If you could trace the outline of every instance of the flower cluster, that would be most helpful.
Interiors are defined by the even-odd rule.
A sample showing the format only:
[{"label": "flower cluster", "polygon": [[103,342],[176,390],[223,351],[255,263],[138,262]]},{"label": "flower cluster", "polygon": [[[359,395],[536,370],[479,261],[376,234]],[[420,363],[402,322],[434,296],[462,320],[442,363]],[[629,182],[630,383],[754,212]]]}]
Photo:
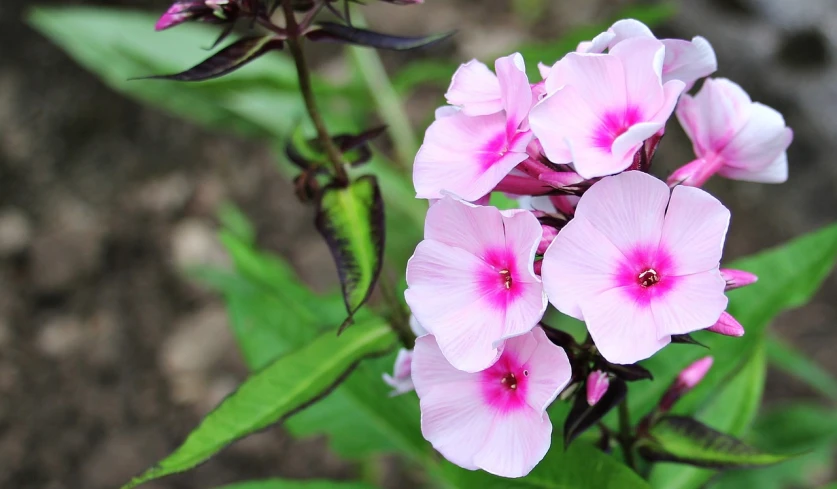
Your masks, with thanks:
[{"label": "flower cluster", "polygon": [[[541,322],[549,304],[563,313],[585,322],[591,339],[588,351],[609,366],[632,364],[652,356],[678,336],[702,329],[739,337],[744,329],[727,311],[726,290],[754,282],[756,277],[741,271],[719,268],[730,216],[728,208],[699,187],[713,175],[759,182],[783,182],[787,176],[786,150],[793,136],[779,112],[753,101],[732,81],[707,78],[693,97],[686,92],[717,69],[712,46],[704,38],[659,40],[639,21],[625,19],[549,67],[539,65],[543,80],[531,83],[519,53],[496,60],[493,71],[475,59],[459,67],[445,96],[450,105],[438,109],[415,161],[413,178],[417,197],[431,200],[423,237],[408,265],[406,301],[427,334],[419,337],[414,351],[398,356],[402,364],[390,382],[400,393],[414,385],[421,402],[423,434],[443,456],[460,466],[508,477],[524,476],[543,458],[550,444],[551,425],[545,409],[570,382],[586,382],[586,402],[595,405],[608,389],[608,372],[571,362],[567,352],[551,340],[550,327]],[[666,182],[649,174],[652,157],[674,113],[693,143],[697,158],[673,173]],[[521,209],[501,211],[487,204],[492,192],[503,192],[519,200]]]}]

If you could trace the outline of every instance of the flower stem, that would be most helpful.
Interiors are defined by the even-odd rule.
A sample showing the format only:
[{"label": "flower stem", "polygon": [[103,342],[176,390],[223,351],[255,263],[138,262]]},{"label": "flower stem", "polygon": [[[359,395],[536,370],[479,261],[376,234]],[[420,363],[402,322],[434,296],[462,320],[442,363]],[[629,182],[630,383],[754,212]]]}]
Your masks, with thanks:
[{"label": "flower stem", "polygon": [[637,470],[634,457],[633,448],[634,439],[631,433],[630,416],[627,397],[619,404],[619,426],[620,430],[618,438],[623,451],[626,464],[635,471]]},{"label": "flower stem", "polygon": [[334,177],[338,184],[345,185],[349,182],[341,153],[334,143],[326,127],[325,122],[316,104],[312,87],[310,72],[301,44],[300,30],[295,18],[291,2],[284,2],[283,6],[287,25],[286,27],[288,34],[287,44],[294,60],[298,77],[300,90],[302,94],[308,114],[316,129],[319,142],[329,162],[333,166]]},{"label": "flower stem", "polygon": [[413,349],[415,345],[415,337],[409,325],[409,316],[395,292],[397,288],[395,283],[388,271],[388,267],[384,267],[379,278],[379,284],[382,296],[388,307],[388,317],[391,329],[395,332],[406,349]]}]

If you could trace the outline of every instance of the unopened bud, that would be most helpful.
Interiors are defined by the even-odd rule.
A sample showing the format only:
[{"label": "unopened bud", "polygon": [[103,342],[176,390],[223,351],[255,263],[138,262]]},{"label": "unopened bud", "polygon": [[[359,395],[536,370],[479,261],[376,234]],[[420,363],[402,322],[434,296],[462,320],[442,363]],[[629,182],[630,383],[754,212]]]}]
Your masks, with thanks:
[{"label": "unopened bud", "polygon": [[746,333],[743,327],[732,315],[724,311],[716,323],[712,326],[706,329],[708,331],[727,336],[738,337],[742,336]]},{"label": "unopened bud", "polygon": [[726,291],[746,286],[756,282],[758,278],[756,275],[746,271],[731,269],[720,269],[721,276],[726,282]]},{"label": "unopened bud", "polygon": [[393,368],[393,376],[385,373],[382,376],[384,382],[394,389],[389,395],[396,396],[414,390],[414,385],[411,376],[411,366],[413,351],[401,348],[398,353]]},{"label": "unopened bud", "polygon": [[562,189],[579,185],[586,180],[577,173],[572,171],[563,171],[559,172],[553,171],[542,172],[538,177],[539,180],[557,189]]},{"label": "unopened bud", "polygon": [[663,396],[660,402],[659,409],[662,413],[669,411],[678,399],[691,390],[699,383],[700,383],[713,364],[713,357],[709,356],[700,359],[694,362],[681,371],[678,376]]},{"label": "unopened bud", "polygon": [[534,264],[533,268],[535,274],[540,276],[542,273],[542,268],[543,260],[538,260],[534,262]]},{"label": "unopened bud", "polygon": [[591,372],[588,377],[586,383],[586,399],[588,404],[592,406],[598,403],[608,390],[609,384],[609,378],[605,372],[597,370]]},{"label": "unopened bud", "polygon": [[547,248],[551,245],[555,238],[558,234],[558,230],[554,227],[547,225],[542,225],[542,236],[537,249],[537,254],[542,255],[546,252]]}]

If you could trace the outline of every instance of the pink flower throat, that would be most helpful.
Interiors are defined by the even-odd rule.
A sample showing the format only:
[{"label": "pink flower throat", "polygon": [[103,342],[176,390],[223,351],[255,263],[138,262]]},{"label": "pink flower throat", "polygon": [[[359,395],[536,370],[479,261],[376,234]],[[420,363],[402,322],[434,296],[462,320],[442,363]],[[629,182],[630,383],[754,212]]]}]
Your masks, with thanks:
[{"label": "pink flower throat", "polygon": [[526,405],[526,396],[528,388],[528,381],[530,373],[526,365],[522,363],[510,352],[504,352],[496,363],[481,373],[482,394],[484,402],[501,413],[506,413],[515,411]]},{"label": "pink flower throat", "polygon": [[639,284],[643,287],[649,287],[654,285],[660,282],[660,278],[657,272],[653,268],[649,268],[638,275],[637,279]]}]

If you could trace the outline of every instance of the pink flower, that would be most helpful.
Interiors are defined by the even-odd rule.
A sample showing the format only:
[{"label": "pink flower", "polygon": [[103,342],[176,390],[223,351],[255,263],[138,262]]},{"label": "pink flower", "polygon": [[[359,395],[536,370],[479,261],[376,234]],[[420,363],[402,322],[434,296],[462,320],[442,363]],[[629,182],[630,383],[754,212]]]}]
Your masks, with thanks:
[{"label": "pink flower", "polygon": [[588,376],[586,383],[586,398],[588,405],[593,406],[598,403],[608,390],[609,386],[609,379],[607,373],[597,370],[591,372]]},{"label": "pink flower", "polygon": [[645,141],[661,131],[674,109],[678,97],[684,88],[684,83],[676,79],[662,84],[661,77],[664,47],[658,40],[644,38],[635,38],[620,42],[607,54],[586,54],[570,53],[555,65],[546,81],[548,96],[531,110],[529,121],[532,130],[541,143],[546,156],[554,163],[572,163],[579,175],[587,179],[617,173],[628,168]]},{"label": "pink flower", "polygon": [[425,225],[425,238],[418,246],[407,267],[407,283],[406,300],[416,318],[429,333],[435,336],[443,354],[455,368],[470,372],[480,371],[490,366],[500,356],[504,339],[529,332],[542,318],[547,302],[540,279],[533,271],[534,256],[541,239],[542,229],[538,221],[530,212],[521,210],[500,211],[493,207],[477,207],[446,196],[429,209]]},{"label": "pink flower", "polygon": [[398,353],[394,364],[392,376],[386,373],[382,375],[383,381],[394,389],[389,395],[394,396],[415,390],[411,376],[411,364],[414,351],[401,348]]},{"label": "pink flower", "polygon": [[574,217],[562,230],[544,255],[543,274],[544,286],[550,300],[559,311],[584,321],[598,349],[609,362],[620,364],[631,364],[649,357],[669,343],[672,334],[683,334],[712,326],[726,308],[725,283],[719,272],[719,263],[730,217],[729,211],[707,192],[696,188],[679,186],[670,191],[662,181],[642,172],[631,171],[597,181],[581,198]]},{"label": "pink flower", "polygon": [[[717,60],[713,49],[710,44],[705,38],[698,36],[689,41],[678,39],[665,39],[661,40],[665,48],[665,56],[663,61],[662,78],[664,83],[670,80],[681,80],[690,88],[696,80],[711,74],[717,70]],[[624,40],[638,37],[656,39],[650,29],[642,23],[633,19],[626,19],[615,22],[607,31],[600,34],[590,41],[580,43],[576,52],[587,53],[601,53],[608,49],[612,49]]]},{"label": "pink flower", "polygon": [[780,183],[787,180],[787,159],[786,150],[793,138],[792,130],[786,126],[782,115],[774,109],[752,101],[739,85],[725,79],[708,79],[695,97],[684,95],[677,109],[677,117],[692,142],[697,159],[676,171],[669,179],[670,185],[679,183],[699,187],[715,173],[730,179],[767,183]]},{"label": "pink flower", "polygon": [[[496,66],[502,111],[483,115],[473,116],[468,113],[485,113],[496,108],[491,100],[485,100],[482,93],[468,98],[469,90],[474,89],[471,79],[483,79],[487,75],[476,65],[460,68],[448,93],[449,99],[463,104],[462,110],[452,113],[445,111],[426,131],[424,143],[416,156],[413,178],[418,198],[439,199],[445,189],[468,201],[474,201],[489,193],[512,169],[527,158],[526,148],[532,137],[526,126],[526,120],[532,104],[532,91],[525,72],[522,58],[519,53],[496,60]],[[463,77],[468,80],[460,90],[457,79]]]},{"label": "pink flower", "polygon": [[421,425],[423,436],[448,460],[468,470],[480,469],[504,477],[523,477],[547,454],[551,439],[552,425],[545,410],[568,383],[572,374],[568,358],[564,350],[550,342],[539,327],[529,333],[507,340],[502,355],[492,366],[481,372],[471,373],[462,372],[447,362],[433,336],[425,336],[417,340],[412,367],[413,377],[421,408]]}]

